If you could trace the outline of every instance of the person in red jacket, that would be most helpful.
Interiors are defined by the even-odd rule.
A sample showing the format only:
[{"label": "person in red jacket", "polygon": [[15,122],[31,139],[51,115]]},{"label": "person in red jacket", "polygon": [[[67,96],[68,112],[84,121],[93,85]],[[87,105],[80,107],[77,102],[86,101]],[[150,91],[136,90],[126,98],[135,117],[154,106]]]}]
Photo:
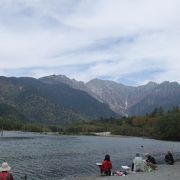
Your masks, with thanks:
[{"label": "person in red jacket", "polygon": [[111,157],[107,154],[106,156],[105,154],[105,158],[103,162],[102,161],[101,170],[101,174],[106,174],[104,175],[110,176],[111,174],[112,164],[110,158]]},{"label": "person in red jacket", "polygon": [[11,167],[9,166],[7,162],[3,162],[0,168],[0,180],[14,180],[13,176],[12,175],[9,171],[11,170]]}]

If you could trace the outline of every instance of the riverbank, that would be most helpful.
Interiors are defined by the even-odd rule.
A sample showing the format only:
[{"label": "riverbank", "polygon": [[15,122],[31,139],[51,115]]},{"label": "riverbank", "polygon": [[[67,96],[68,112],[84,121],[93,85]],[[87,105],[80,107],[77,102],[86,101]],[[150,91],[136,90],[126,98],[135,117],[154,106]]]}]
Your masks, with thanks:
[{"label": "riverbank", "polygon": [[78,179],[81,180],[116,180],[151,180],[179,180],[180,178],[180,162],[175,162],[175,164],[173,165],[168,165],[164,164],[158,165],[158,167],[156,171],[150,172],[145,172],[131,173],[131,171],[128,175],[124,176],[108,176],[110,177],[105,176],[101,176],[97,175],[98,176],[84,177]]}]

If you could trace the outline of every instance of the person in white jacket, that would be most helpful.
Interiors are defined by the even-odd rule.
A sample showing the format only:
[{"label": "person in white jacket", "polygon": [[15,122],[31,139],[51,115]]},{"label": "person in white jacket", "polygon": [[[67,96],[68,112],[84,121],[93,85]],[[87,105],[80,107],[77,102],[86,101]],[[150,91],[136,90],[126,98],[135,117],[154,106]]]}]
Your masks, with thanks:
[{"label": "person in white jacket", "polygon": [[145,171],[144,170],[145,166],[144,168],[145,164],[142,158],[142,156],[141,158],[138,152],[136,155],[136,156],[133,161],[132,167],[132,171],[139,172]]}]

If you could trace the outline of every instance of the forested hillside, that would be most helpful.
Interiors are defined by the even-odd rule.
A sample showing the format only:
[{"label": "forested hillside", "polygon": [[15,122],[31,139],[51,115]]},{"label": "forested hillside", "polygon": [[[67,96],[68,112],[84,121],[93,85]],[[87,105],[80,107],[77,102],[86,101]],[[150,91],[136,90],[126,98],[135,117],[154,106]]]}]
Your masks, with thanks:
[{"label": "forested hillside", "polygon": [[51,124],[55,125],[62,124],[67,124],[71,122],[76,121],[94,119],[100,117],[107,117],[116,116],[116,113],[109,109],[108,105],[103,104],[92,97],[85,92],[71,88],[63,83],[55,84],[50,84],[44,83],[34,78],[14,78],[0,77],[0,102],[2,105],[7,105],[13,108],[19,113],[23,115],[25,120],[32,122],[39,123]]},{"label": "forested hillside", "polygon": [[97,121],[87,122],[77,124],[73,124],[73,125],[66,128],[65,132],[69,133],[73,133],[78,134],[76,133],[85,134],[90,134],[93,132],[103,132],[108,131],[115,135],[136,136],[138,136],[146,138],[154,138],[158,139],[171,140],[180,141],[180,111],[179,107],[173,107],[172,111],[164,112],[164,111],[160,106],[159,108],[155,108],[153,112],[144,116],[124,117],[116,119],[112,118],[108,119],[101,119]]}]

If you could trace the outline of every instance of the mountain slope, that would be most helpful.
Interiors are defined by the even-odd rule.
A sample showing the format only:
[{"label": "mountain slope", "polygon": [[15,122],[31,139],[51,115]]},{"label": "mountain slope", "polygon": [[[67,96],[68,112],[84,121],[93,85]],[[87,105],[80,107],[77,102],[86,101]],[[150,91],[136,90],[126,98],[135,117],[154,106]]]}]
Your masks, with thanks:
[{"label": "mountain slope", "polygon": [[100,97],[102,101],[108,104],[111,108],[111,109],[120,114],[125,115],[141,115],[152,112],[155,107],[159,107],[160,106],[164,108],[166,110],[170,109],[174,106],[180,106],[180,86],[178,83],[174,82],[170,83],[171,82],[164,82],[160,84],[155,83],[153,82],[149,82],[148,84],[141,86],[135,87],[127,86],[111,81],[95,79],[90,81],[86,84],[88,88],[98,96]]},{"label": "mountain slope", "polygon": [[111,109],[120,114],[125,115],[129,114],[129,109],[131,108],[146,97],[148,95],[152,92],[152,90],[158,85],[155,83],[151,82],[146,85],[137,87],[126,86],[122,84],[121,84],[111,81],[95,79],[86,83],[87,87],[91,89],[96,95],[100,97],[102,101],[108,104],[111,108]]},{"label": "mountain slope", "polygon": [[92,92],[90,88],[87,87],[85,83],[81,81],[77,81],[74,79],[70,79],[67,77],[63,75],[49,75],[51,76],[46,76],[38,79],[40,80],[40,81],[47,84],[63,84],[61,83],[65,84],[70,87],[74,89],[80,90],[85,92],[99,101],[101,101],[101,100],[96,94]]},{"label": "mountain slope", "polygon": [[113,111],[109,109],[107,105],[103,104],[92,97],[85,92],[72,88],[62,83],[56,84],[52,84],[44,83],[40,80],[32,78],[12,78],[0,77],[0,99],[1,103],[5,103],[12,106],[24,115],[25,117],[34,122],[43,122],[53,124],[67,123],[72,121],[81,120],[89,118],[108,117],[117,115]]},{"label": "mountain slope", "polygon": [[180,106],[180,86],[178,83],[174,82],[164,82],[159,85],[155,87],[151,93],[145,97],[139,102],[133,106],[129,108],[129,114],[132,115],[137,115],[142,114],[151,113],[152,111],[155,107],[159,107],[161,106],[165,111],[172,109],[173,106]]},{"label": "mountain slope", "polygon": [[86,92],[97,100],[106,104],[115,112],[121,115],[139,115],[148,113],[152,111],[155,107],[160,106],[164,107],[165,110],[170,109],[174,106],[180,105],[180,100],[179,96],[180,92],[180,86],[178,83],[174,83],[166,82],[159,84],[152,82],[150,82],[145,85],[140,86],[136,87],[128,86],[122,84],[107,80],[94,79],[86,83],[80,82],[73,79],[70,79],[65,76],[59,75],[54,75],[45,77],[39,79],[43,82],[51,84],[56,84],[63,83],[70,87]]},{"label": "mountain slope", "polygon": [[118,113],[122,112],[121,113],[121,114],[126,113],[126,109],[127,109],[126,105],[127,93],[129,89],[130,88],[121,84],[116,83],[112,81],[103,80],[95,79],[90,81],[85,85],[97,96],[102,100],[100,101],[102,101],[110,106],[112,110]]},{"label": "mountain slope", "polygon": [[154,108],[160,106],[166,110],[170,109],[174,106],[180,106],[180,85],[175,82],[164,82],[160,84],[149,82],[148,84],[136,87],[126,86],[122,84],[111,81],[95,79],[90,81],[87,83],[80,82],[62,75],[53,75],[38,79],[30,78],[14,78],[0,77],[0,102],[9,105],[25,116],[28,120],[35,122],[40,122],[53,124],[66,123],[78,120],[83,120],[102,117],[116,117],[118,112],[119,115],[143,115],[152,112]]},{"label": "mountain slope", "polygon": [[26,117],[15,109],[15,108],[10,106],[6,104],[0,104],[0,119],[7,119],[12,121],[27,122],[28,122],[28,118],[27,120]]}]

